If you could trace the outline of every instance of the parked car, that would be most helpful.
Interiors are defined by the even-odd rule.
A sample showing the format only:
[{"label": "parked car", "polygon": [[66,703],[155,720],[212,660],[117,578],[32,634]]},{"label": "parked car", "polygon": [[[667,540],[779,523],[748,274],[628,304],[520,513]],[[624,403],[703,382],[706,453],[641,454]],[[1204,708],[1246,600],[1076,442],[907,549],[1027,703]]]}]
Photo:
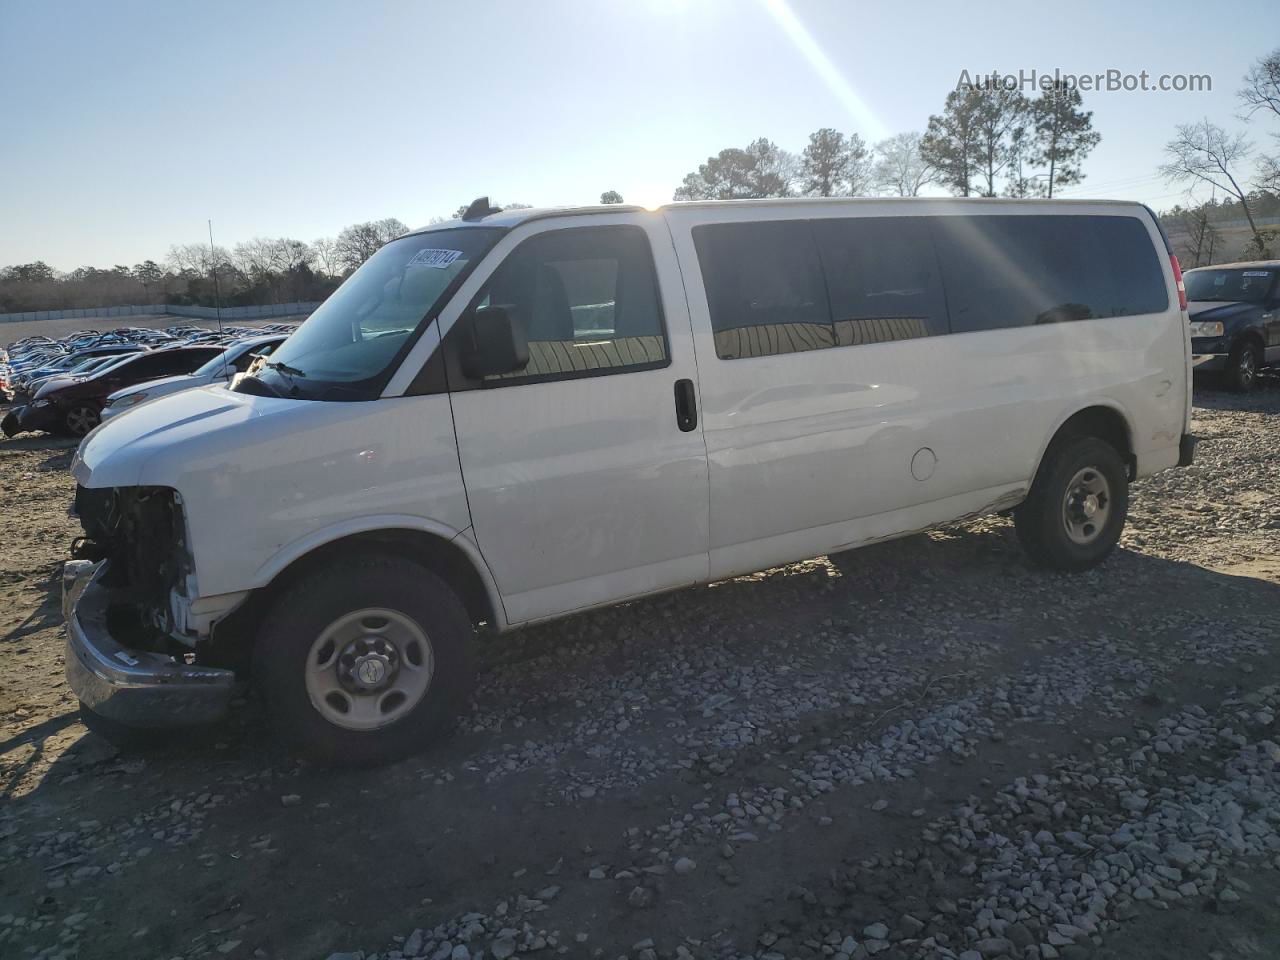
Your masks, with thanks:
[{"label": "parked car", "polygon": [[65,569],[69,680],[91,724],[156,725],[205,722],[222,714],[239,678],[253,678],[280,733],[313,755],[334,763],[384,761],[422,748],[464,700],[473,623],[504,629],[883,540],[961,518],[1012,509],[1019,538],[1037,564],[1069,571],[1093,568],[1114,549],[1126,519],[1129,481],[1193,460],[1186,319],[1178,262],[1148,209],[1124,202],[882,199],[680,203],[653,211],[628,206],[495,212],[477,200],[460,220],[411,233],[382,246],[261,367],[229,389],[204,387],[161,398],[102,426],[83,442],[73,461],[84,563]]},{"label": "parked car", "polygon": [[0,428],[7,437],[25,431],[46,431],[82,437],[98,425],[103,405],[110,394],[125,386],[191,371],[222,351],[216,347],[175,347],[127,356],[86,377],[56,378],[44,384],[28,404],[12,408],[0,424]]},{"label": "parked car", "polygon": [[106,400],[101,411],[101,419],[106,420],[127,411],[148,400],[204,385],[227,382],[236,374],[246,371],[257,358],[267,356],[287,338],[283,335],[258,336],[235,342],[189,374],[152,380],[114,392]]},{"label": "parked car", "polygon": [[1262,368],[1280,363],[1280,260],[1215,265],[1189,270],[1185,275],[1191,329],[1193,372],[1220,374],[1230,387],[1238,391],[1253,389]]},{"label": "parked car", "polygon": [[119,343],[96,346],[60,356],[40,366],[26,370],[19,376],[15,378],[15,389],[20,392],[28,384],[53,376],[70,372],[74,368],[93,358],[116,356],[147,351],[149,348],[141,344]]}]

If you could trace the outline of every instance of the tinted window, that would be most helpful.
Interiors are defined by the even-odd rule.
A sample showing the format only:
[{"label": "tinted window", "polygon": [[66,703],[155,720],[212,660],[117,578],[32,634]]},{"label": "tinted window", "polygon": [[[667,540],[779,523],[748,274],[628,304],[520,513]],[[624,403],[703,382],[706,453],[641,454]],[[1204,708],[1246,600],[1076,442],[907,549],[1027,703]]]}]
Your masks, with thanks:
[{"label": "tinted window", "polygon": [[723,359],[763,356],[831,347],[836,343],[821,265],[808,221],[769,221],[698,226],[692,231],[707,296],[717,353]]},{"label": "tinted window", "polygon": [[918,218],[861,218],[813,220],[812,227],[821,255],[830,298],[836,345],[859,345],[948,333],[945,302],[926,219]]},{"label": "tinted window", "polygon": [[554,230],[539,234],[522,243],[507,257],[484,286],[472,306],[501,305],[525,325],[529,342],[529,363],[524,370],[490,379],[559,378],[655,367],[669,362],[652,256],[644,232],[638,227],[612,227]]},{"label": "tinted window", "polygon": [[961,216],[932,218],[935,241],[944,276],[952,332],[959,332],[1159,312],[1169,307],[1161,266],[1146,228],[1137,218],[1105,216]]},{"label": "tinted window", "polygon": [[141,356],[118,368],[120,376],[134,378],[152,378],[189,373],[211,358],[219,355],[223,351],[218,346],[207,348],[188,348],[170,351],[159,351]]}]

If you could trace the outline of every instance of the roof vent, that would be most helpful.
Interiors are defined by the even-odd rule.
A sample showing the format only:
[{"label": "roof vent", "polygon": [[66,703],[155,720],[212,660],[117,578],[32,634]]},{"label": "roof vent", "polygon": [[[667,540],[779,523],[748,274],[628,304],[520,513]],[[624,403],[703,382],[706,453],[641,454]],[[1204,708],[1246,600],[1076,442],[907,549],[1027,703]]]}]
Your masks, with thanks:
[{"label": "roof vent", "polygon": [[491,214],[500,212],[500,208],[496,209],[490,207],[489,198],[485,196],[473,200],[462,215],[461,219],[465,222],[480,220]]}]

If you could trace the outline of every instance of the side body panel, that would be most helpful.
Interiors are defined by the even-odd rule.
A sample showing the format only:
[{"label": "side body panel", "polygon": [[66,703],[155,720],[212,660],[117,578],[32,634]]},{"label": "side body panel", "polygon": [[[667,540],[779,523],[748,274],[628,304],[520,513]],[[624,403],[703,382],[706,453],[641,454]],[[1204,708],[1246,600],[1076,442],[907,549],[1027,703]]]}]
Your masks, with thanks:
[{"label": "side body panel", "polygon": [[[743,220],[868,216],[945,215],[958,207],[945,201],[868,201],[855,206],[675,207],[666,210],[687,286],[699,366],[711,485],[711,577],[725,576],[915,530],[974,512],[987,512],[1018,503],[1029,487],[1042,453],[1057,427],[1076,411],[1095,404],[1118,410],[1130,424],[1140,475],[1175,465],[1186,418],[1185,324],[1173,294],[1168,311],[1160,314],[1059,323],[730,360],[717,357],[706,293],[691,230],[699,224]],[[963,213],[1047,213],[1045,205],[966,205]],[[1144,217],[1137,207],[1100,204],[1096,213]],[[1172,272],[1165,256],[1160,256],[1168,290],[1173,290]],[[1152,244],[1163,250],[1158,233],[1150,226]],[[1095,213],[1073,204],[1070,213]]]}]

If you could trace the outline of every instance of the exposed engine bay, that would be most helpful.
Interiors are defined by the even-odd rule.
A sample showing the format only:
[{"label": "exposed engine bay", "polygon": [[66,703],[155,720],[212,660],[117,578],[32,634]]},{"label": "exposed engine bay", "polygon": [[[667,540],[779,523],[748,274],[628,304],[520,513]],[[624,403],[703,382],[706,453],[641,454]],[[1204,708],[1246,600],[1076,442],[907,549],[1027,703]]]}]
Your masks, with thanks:
[{"label": "exposed engine bay", "polygon": [[177,639],[171,605],[171,593],[185,594],[187,579],[193,569],[181,501],[176,491],[166,487],[128,487],[93,489],[78,485],[74,505],[85,535],[72,545],[72,555],[78,559],[107,561],[100,583],[112,593],[110,613],[114,627],[127,629],[130,644],[143,649],[169,653],[182,648]]}]

